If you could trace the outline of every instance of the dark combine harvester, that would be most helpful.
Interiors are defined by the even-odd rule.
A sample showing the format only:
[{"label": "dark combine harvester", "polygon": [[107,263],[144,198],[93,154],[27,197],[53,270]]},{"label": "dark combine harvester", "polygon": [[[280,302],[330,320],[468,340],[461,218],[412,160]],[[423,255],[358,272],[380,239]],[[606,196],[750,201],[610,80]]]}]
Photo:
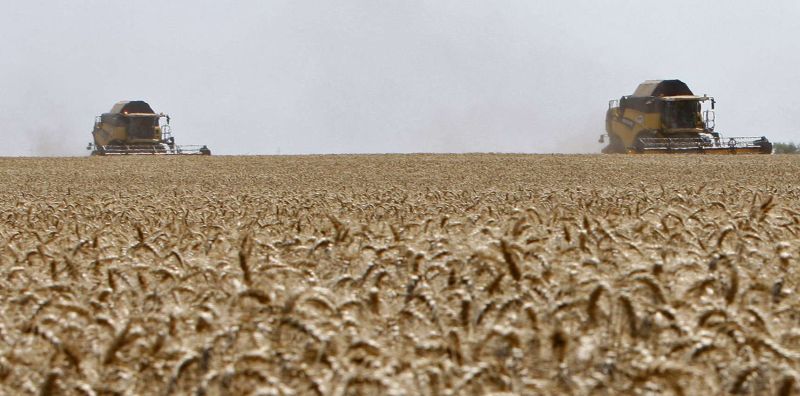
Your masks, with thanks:
[{"label": "dark combine harvester", "polygon": [[[650,80],[640,84],[633,95],[610,101],[606,119],[606,127],[607,135],[601,135],[600,144],[608,137],[608,146],[603,149],[603,153],[695,153],[718,154],[770,154],[773,146],[766,137],[724,137],[714,131],[714,109],[715,101],[713,97],[694,95],[687,85],[679,80]],[[707,104],[711,108],[704,108]]]},{"label": "dark combine harvester", "polygon": [[[210,150],[205,146],[196,145],[180,146],[176,145],[169,123],[170,119],[169,115],[154,112],[150,106],[144,101],[122,101],[115,104],[109,113],[104,113],[96,118],[93,131],[93,142],[88,145],[87,149],[91,150],[91,155],[130,155],[134,154],[151,155],[211,155]],[[162,119],[166,121],[161,125]]]}]

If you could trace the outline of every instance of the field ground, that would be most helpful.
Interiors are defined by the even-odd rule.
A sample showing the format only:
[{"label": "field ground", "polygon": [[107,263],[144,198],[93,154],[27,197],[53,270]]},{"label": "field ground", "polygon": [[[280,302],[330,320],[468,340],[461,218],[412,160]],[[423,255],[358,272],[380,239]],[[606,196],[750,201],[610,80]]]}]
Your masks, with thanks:
[{"label": "field ground", "polygon": [[0,306],[0,394],[183,394],[340,395],[363,394],[424,395],[473,394],[791,394],[800,391],[800,277],[800,156],[596,156],[479,154],[265,157],[0,159]]}]

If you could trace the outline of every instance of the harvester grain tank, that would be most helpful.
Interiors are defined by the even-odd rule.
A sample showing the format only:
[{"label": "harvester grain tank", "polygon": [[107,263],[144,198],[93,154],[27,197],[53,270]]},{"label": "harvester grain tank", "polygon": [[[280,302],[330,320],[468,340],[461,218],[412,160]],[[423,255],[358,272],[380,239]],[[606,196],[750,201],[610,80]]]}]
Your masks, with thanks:
[{"label": "harvester grain tank", "polygon": [[633,95],[610,101],[606,116],[606,135],[601,135],[599,143],[604,143],[607,136],[609,145],[603,149],[603,153],[696,153],[719,154],[770,154],[773,146],[766,137],[724,137],[714,130],[715,117],[714,113],[715,99],[705,95],[699,96],[694,94],[685,83],[679,80],[648,80],[639,85]]},{"label": "harvester grain tank", "polygon": [[133,154],[150,155],[211,155],[210,150],[204,145],[176,145],[169,123],[170,119],[169,115],[162,113],[155,113],[148,103],[142,101],[122,101],[115,104],[109,112],[96,117],[92,133],[94,141],[87,146],[92,155],[129,155]]}]

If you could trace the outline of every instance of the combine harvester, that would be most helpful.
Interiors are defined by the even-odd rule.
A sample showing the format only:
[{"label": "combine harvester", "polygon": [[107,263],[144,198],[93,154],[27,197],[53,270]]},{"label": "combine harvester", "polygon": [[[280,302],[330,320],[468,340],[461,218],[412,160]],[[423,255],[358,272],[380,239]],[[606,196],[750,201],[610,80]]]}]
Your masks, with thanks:
[{"label": "combine harvester", "polygon": [[[122,101],[115,104],[109,113],[104,113],[96,118],[92,135],[95,140],[86,147],[91,151],[91,155],[211,155],[210,151],[206,145],[177,146],[171,132],[169,115],[154,112],[150,106],[145,101]],[[159,125],[162,118],[166,121],[163,125]]]},{"label": "combine harvester", "polygon": [[[693,153],[716,154],[770,154],[773,146],[766,137],[724,137],[714,131],[714,109],[715,101],[713,97],[694,95],[687,85],[679,80],[649,80],[639,85],[634,94],[610,101],[606,117],[606,127],[607,135],[601,135],[599,143],[604,143],[608,137],[608,145],[601,152],[606,153]],[[710,109],[705,108],[710,103]]]}]

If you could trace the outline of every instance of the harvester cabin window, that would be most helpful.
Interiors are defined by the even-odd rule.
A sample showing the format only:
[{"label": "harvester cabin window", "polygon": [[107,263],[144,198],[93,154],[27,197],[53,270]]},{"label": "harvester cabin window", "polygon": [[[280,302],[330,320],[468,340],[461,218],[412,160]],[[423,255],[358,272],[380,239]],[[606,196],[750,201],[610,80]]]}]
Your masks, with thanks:
[{"label": "harvester cabin window", "polygon": [[155,127],[158,126],[158,119],[155,117],[138,117],[130,119],[129,134],[130,137],[136,139],[155,139]]},{"label": "harvester cabin window", "polygon": [[669,129],[696,128],[697,126],[697,116],[699,113],[699,102],[693,101],[677,101],[673,102],[667,102],[664,107],[664,120],[666,128]]}]

